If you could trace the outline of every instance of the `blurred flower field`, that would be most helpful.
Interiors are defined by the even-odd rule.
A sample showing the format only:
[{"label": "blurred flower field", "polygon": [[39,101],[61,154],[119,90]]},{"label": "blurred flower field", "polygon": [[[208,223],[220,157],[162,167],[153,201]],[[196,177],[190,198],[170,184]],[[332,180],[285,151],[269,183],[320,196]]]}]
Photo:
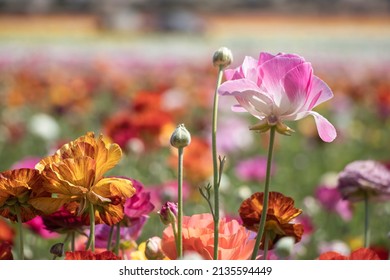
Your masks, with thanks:
[{"label": "blurred flower field", "polygon": [[[229,68],[238,67],[246,54],[257,58],[261,51],[295,53],[312,62],[315,75],[327,83],[335,97],[316,107],[316,111],[325,117],[335,126],[338,136],[332,143],[325,143],[319,138],[314,121],[309,117],[296,122],[286,122],[295,132],[291,136],[277,135],[275,141],[270,190],[293,198],[295,207],[303,211],[295,220],[303,225],[302,239],[293,246],[288,258],[297,259],[317,259],[322,252],[335,251],[346,256],[356,249],[364,247],[364,202],[343,200],[337,187],[339,175],[349,163],[362,160],[375,160],[390,168],[390,55],[390,35],[383,26],[389,27],[389,21],[360,23],[361,33],[356,34],[353,26],[344,22],[334,23],[337,33],[319,21],[308,27],[306,22],[294,21],[289,30],[284,28],[289,24],[275,26],[275,33],[263,22],[259,29],[263,34],[255,34],[253,25],[237,35],[222,28],[225,18],[213,22],[206,34],[132,34],[127,38],[122,34],[102,34],[86,31],[85,37],[70,36],[70,30],[60,39],[57,33],[29,35],[0,30],[0,171],[21,168],[32,168],[42,159],[52,154],[63,145],[91,132],[97,137],[102,133],[105,143],[118,143],[123,155],[117,165],[104,175],[131,179],[136,193],[124,205],[127,232],[121,232],[121,257],[128,259],[146,259],[145,252],[146,241],[153,236],[162,238],[165,227],[158,213],[165,202],[177,202],[177,152],[170,144],[171,134],[179,124],[184,124],[191,134],[191,142],[184,152],[184,180],[183,184],[184,214],[195,220],[199,218],[196,214],[209,213],[209,207],[198,189],[212,182],[213,171],[212,148],[212,107],[218,70],[212,65],[212,55],[222,44],[232,50],[234,59]],[[233,220],[242,223],[238,210],[242,202],[256,192],[262,192],[266,174],[268,133],[258,133],[247,129],[257,121],[250,114],[232,112],[233,99],[221,96],[218,120],[218,154],[226,157],[220,188],[220,214],[226,227]],[[24,250],[26,259],[51,259],[50,247],[67,239],[67,232],[55,233],[47,232],[39,219],[23,223],[25,239]],[[387,198],[370,203],[370,247],[383,259],[388,259],[390,244],[390,204]],[[18,229],[15,223],[0,217],[0,243],[6,241],[13,245],[12,252],[17,259]],[[105,249],[110,228],[96,224],[96,248]],[[83,250],[86,239],[79,230],[89,231],[89,224],[79,220],[75,249]],[[53,220],[44,217],[45,224],[53,227]],[[282,258],[271,250],[269,258]],[[384,186],[390,193],[390,184]]]}]

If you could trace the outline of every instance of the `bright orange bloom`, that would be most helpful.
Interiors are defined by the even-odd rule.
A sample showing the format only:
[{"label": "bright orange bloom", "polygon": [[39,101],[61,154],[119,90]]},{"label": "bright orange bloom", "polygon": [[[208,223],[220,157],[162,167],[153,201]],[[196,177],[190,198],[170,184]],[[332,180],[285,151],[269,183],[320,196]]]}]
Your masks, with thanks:
[{"label": "bright orange bloom", "polygon": [[42,178],[38,170],[23,168],[2,172],[0,174],[0,215],[8,218],[13,221],[17,221],[17,216],[16,212],[18,207],[20,209],[21,213],[22,222],[26,222],[42,213],[29,203],[29,200],[33,193],[38,191],[42,184]]},{"label": "bright orange bloom", "polygon": [[[198,214],[196,215],[183,217],[183,229],[182,233],[183,239],[183,249],[184,253],[196,252],[204,259],[209,260],[213,260],[214,240],[214,226],[213,219],[211,214]],[[249,239],[250,232],[248,231],[235,220],[230,221],[226,221],[226,219],[221,219],[219,229],[219,251],[218,255],[220,260],[248,260],[252,252],[255,241],[254,239]],[[171,259],[176,259],[177,257],[174,236],[171,225],[164,230],[161,245],[162,250],[167,257]]]},{"label": "bright orange bloom", "polygon": [[13,229],[6,221],[1,218],[0,219],[0,242],[2,241],[6,241],[12,243],[14,238],[15,233]]},{"label": "bright orange bloom", "polygon": [[90,251],[76,251],[74,252],[66,252],[65,255],[65,260],[121,260],[121,257],[117,256],[112,252],[110,251],[106,251],[99,253],[94,253]]},{"label": "bright orange bloom", "polygon": [[333,251],[328,252],[324,253],[319,256],[318,260],[380,260],[380,259],[376,252],[368,248],[361,248],[354,251],[349,255],[351,256],[345,256]]},{"label": "bright orange bloom", "polygon": [[36,166],[42,173],[44,180],[41,190],[52,194],[52,197],[41,197],[39,193],[29,201],[33,206],[47,214],[53,213],[64,205],[71,213],[84,214],[92,203],[96,209],[95,218],[97,223],[102,221],[107,224],[112,225],[118,223],[124,216],[123,206],[127,198],[131,197],[135,192],[132,182],[128,179],[112,177],[104,178],[104,173],[113,168],[120,160],[122,153],[120,147],[116,144],[112,144],[105,140],[102,135],[96,139],[92,132],[64,145],[52,156],[47,157],[41,160]]},{"label": "bright orange bloom", "polygon": [[[291,197],[286,197],[282,194],[278,192],[269,192],[269,202],[266,220],[265,231],[269,231],[270,236],[268,248],[272,249],[274,244],[281,238],[287,236],[295,237],[295,242],[300,242],[303,232],[303,224],[298,224],[290,223],[290,221],[302,213],[302,210],[294,207],[294,201]],[[239,212],[240,216],[243,221],[243,225],[248,229],[253,231],[258,232],[259,224],[263,207],[263,199],[264,193],[257,192],[243,202],[240,207]],[[264,233],[261,248],[264,248],[264,239],[265,235]]]}]

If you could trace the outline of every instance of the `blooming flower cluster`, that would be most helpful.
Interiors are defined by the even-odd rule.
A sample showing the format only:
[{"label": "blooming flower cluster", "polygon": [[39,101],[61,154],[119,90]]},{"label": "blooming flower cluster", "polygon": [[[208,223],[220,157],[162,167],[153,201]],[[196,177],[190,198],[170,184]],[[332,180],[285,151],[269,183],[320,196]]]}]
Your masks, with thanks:
[{"label": "blooming flower cluster", "polygon": [[[378,244],[370,246],[369,227],[375,221],[368,218],[378,213],[368,211],[374,203],[388,201],[390,197],[390,172],[386,164],[373,160],[350,160],[337,176],[337,184],[322,184],[314,190],[312,171],[302,174],[314,166],[311,153],[323,142],[334,142],[338,134],[342,140],[344,131],[337,129],[319,112],[325,102],[334,97],[331,88],[320,78],[314,74],[312,64],[296,54],[271,54],[263,51],[257,58],[246,57],[239,67],[228,69],[233,62],[231,51],[223,47],[213,56],[213,65],[218,68],[217,85],[215,89],[212,126],[207,117],[211,110],[209,67],[202,76],[198,68],[178,73],[169,65],[163,65],[164,72],[170,73],[169,78],[163,79],[156,73],[140,78],[133,68],[131,78],[124,74],[129,68],[116,70],[108,64],[97,64],[91,72],[79,67],[76,77],[66,76],[59,70],[36,73],[28,69],[14,72],[14,83],[2,89],[8,97],[1,101],[13,108],[35,103],[47,94],[51,108],[39,108],[48,114],[31,121],[29,131],[45,141],[49,156],[29,157],[0,173],[0,260],[30,258],[28,251],[23,249],[24,235],[33,234],[45,240],[52,247],[43,249],[54,258],[98,260],[136,259],[141,260],[211,259],[226,260],[311,258],[320,260],[379,259]],[[320,226],[319,216],[336,213],[342,218],[343,230],[357,216],[353,209],[360,206],[365,208],[363,238],[356,233],[349,240],[358,240],[357,244],[343,244],[343,252],[334,248],[324,253],[320,247],[332,238]],[[73,114],[80,116],[109,101],[96,93],[103,90],[111,93],[114,110],[96,109],[102,134],[86,133],[71,141],[59,139],[59,123],[48,115],[53,114],[71,119]],[[226,110],[222,112],[222,129],[217,129],[218,98],[229,101],[229,96],[239,103],[231,108],[238,112],[247,112],[259,120],[247,130],[244,119],[233,119]],[[0,123],[11,140],[20,141],[26,133],[13,119]],[[177,123],[185,123],[197,133],[190,134],[182,124],[172,133]],[[320,168],[333,168],[333,163],[324,160]],[[269,149],[267,155],[254,154],[265,146]],[[284,135],[293,136],[292,126],[299,132],[286,142]],[[381,88],[379,98],[385,100],[386,87]],[[314,117],[314,123],[303,122],[308,115]],[[273,156],[274,149],[281,161],[276,165]],[[301,197],[308,188],[314,197]],[[291,151],[285,151],[285,145],[295,145]],[[115,167],[122,176],[112,175]],[[327,159],[335,160],[339,154],[334,154]],[[298,140],[300,134],[311,137]],[[335,218],[330,227],[339,225]],[[260,136],[262,141],[252,141]],[[217,150],[223,152],[217,158]],[[33,89],[36,95],[28,94]]]}]

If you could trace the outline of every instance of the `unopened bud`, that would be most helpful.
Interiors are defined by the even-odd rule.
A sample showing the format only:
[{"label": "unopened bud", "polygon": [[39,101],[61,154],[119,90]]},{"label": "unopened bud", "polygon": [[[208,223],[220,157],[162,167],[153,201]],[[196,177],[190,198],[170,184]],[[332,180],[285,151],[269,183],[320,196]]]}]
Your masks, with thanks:
[{"label": "unopened bud", "polygon": [[64,254],[64,243],[57,243],[53,245],[50,249],[50,253],[54,255],[56,257],[62,257]]},{"label": "unopened bud", "polygon": [[161,249],[161,238],[156,236],[151,238],[150,238],[146,241],[145,248],[145,255],[148,260],[160,260],[164,259],[165,256]]},{"label": "unopened bud", "polygon": [[221,47],[214,53],[213,58],[213,65],[217,67],[220,67],[225,68],[231,64],[233,60],[233,56],[231,50],[225,47]]},{"label": "unopened bud", "polygon": [[159,212],[160,218],[164,225],[168,225],[174,223],[178,214],[178,207],[177,203],[167,202],[162,206],[162,207],[160,211]]},{"label": "unopened bud", "polygon": [[184,124],[179,124],[173,133],[170,139],[170,144],[174,147],[179,148],[183,148],[189,145],[191,141],[191,136],[189,132],[185,127]]}]

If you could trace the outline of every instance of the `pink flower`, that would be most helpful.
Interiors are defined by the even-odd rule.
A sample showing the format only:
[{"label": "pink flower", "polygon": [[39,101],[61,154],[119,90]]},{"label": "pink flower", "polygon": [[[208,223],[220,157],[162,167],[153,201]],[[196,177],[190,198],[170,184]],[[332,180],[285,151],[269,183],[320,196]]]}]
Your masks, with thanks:
[{"label": "pink flower", "polygon": [[[242,161],[237,164],[235,171],[236,171],[236,175],[242,180],[249,181],[253,180],[256,181],[260,181],[265,179],[266,172],[267,160],[265,157],[252,157],[254,158],[247,159]],[[274,170],[274,166],[272,166],[271,171],[272,173]]]},{"label": "pink flower", "polygon": [[[214,228],[213,219],[211,214],[195,214],[197,215],[183,217],[183,253],[196,252],[204,259],[209,260],[213,259],[213,247]],[[235,220],[227,221],[224,219],[220,219],[219,236],[219,259],[226,260],[244,260],[249,259],[253,249],[255,241],[254,239],[250,239],[250,232],[248,231]],[[177,258],[174,236],[171,225],[164,230],[162,240],[161,246],[164,253],[168,258],[173,259]]]},{"label": "pink flower", "polygon": [[322,206],[324,208],[328,211],[338,213],[342,219],[346,221],[350,220],[352,217],[352,207],[351,203],[347,200],[343,200],[340,192],[337,188],[333,187],[320,186],[316,189],[315,196]]},{"label": "pink flower", "polygon": [[142,184],[138,181],[134,179],[129,178],[129,180],[131,180],[136,191],[134,195],[126,200],[124,207],[124,211],[126,216],[130,218],[138,218],[142,216],[147,215],[154,209],[154,205],[151,202],[151,196],[150,192],[146,191],[145,190]]},{"label": "pink flower", "polygon": [[28,227],[31,230],[35,233],[41,236],[42,238],[47,239],[60,237],[58,236],[60,235],[47,229],[41,216],[36,216],[36,217],[31,220],[30,220],[25,223]]},{"label": "pink flower", "polygon": [[277,132],[289,135],[292,130],[282,122],[299,120],[309,115],[314,117],[319,135],[322,140],[326,142],[330,142],[334,140],[337,134],[335,128],[328,120],[318,113],[311,109],[333,97],[332,91],[323,81],[313,74],[313,70],[311,64],[299,56],[291,54],[278,54],[275,56],[268,53],[261,53],[258,60],[251,57],[246,57],[242,65],[235,69],[231,69],[225,70],[225,74],[228,81],[224,82],[218,89],[219,94],[234,96],[240,105],[234,105],[233,109],[237,111],[247,111],[261,121],[250,128],[262,132],[267,130],[272,126],[276,126]]}]

